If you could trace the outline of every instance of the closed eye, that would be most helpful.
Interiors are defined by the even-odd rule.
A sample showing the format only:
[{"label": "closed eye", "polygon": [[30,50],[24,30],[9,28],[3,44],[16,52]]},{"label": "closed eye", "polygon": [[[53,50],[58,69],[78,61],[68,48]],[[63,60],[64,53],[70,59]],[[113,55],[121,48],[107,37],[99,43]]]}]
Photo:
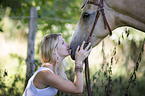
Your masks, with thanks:
[{"label": "closed eye", "polygon": [[92,14],[89,14],[85,12],[84,14],[83,12],[83,18],[87,18]]}]

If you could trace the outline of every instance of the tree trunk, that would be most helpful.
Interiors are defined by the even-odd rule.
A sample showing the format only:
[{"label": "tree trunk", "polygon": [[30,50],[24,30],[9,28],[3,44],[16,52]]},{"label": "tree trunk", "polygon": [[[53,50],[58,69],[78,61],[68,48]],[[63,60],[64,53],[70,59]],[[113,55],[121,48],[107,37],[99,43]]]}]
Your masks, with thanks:
[{"label": "tree trunk", "polygon": [[27,84],[29,79],[33,74],[35,69],[35,65],[34,52],[34,45],[36,32],[37,24],[37,12],[36,8],[32,7],[31,6],[30,13],[30,18],[29,27],[28,42],[28,46],[27,50],[28,48],[27,55],[27,61],[26,59],[27,66],[26,79],[25,84],[25,88]]}]

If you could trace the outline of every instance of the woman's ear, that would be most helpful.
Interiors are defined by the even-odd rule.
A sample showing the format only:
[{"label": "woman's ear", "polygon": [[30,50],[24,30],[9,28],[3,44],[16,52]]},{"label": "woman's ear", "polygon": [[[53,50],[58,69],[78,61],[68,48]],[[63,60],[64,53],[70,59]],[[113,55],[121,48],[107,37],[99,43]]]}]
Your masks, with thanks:
[{"label": "woman's ear", "polygon": [[57,52],[56,47],[53,51],[53,55],[54,53],[56,56]]}]

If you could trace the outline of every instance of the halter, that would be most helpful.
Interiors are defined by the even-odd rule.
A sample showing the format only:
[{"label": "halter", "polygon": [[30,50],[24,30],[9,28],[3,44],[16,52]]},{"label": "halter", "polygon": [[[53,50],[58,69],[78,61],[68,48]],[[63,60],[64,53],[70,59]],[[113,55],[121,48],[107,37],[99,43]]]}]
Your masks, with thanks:
[{"label": "halter", "polygon": [[[93,1],[88,1],[87,4],[92,4],[98,6],[97,12],[94,23],[88,38],[87,41],[86,45],[87,44],[89,43],[93,32],[96,24],[98,20],[98,18],[99,18],[101,13],[102,13],[104,24],[105,30],[107,26],[108,27],[109,33],[109,35],[112,35],[112,33],[111,29],[107,20],[104,12],[104,10],[103,6],[104,8],[103,4],[103,0],[100,0],[100,3],[92,2]],[[90,81],[89,70],[88,57],[85,59],[85,73],[86,83],[88,94],[88,96],[91,96],[91,85]]]},{"label": "halter", "polygon": [[100,17],[101,12],[102,13],[104,24],[105,30],[107,26],[108,27],[109,33],[109,35],[112,35],[112,33],[111,29],[107,20],[104,12],[104,10],[103,6],[104,8],[103,3],[104,0],[100,0],[100,3],[92,2],[93,1],[88,1],[87,4],[92,4],[98,6],[96,17],[91,31],[89,36],[87,40],[87,43],[89,43],[91,37],[94,30],[94,29],[99,17]]}]

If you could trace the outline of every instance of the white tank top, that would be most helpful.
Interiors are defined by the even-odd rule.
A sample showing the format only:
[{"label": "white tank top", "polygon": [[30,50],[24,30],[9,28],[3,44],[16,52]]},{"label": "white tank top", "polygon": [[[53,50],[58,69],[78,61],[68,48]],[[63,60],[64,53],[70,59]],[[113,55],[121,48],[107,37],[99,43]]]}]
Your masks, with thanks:
[{"label": "white tank top", "polygon": [[58,90],[52,87],[48,87],[43,89],[39,89],[37,88],[33,85],[33,81],[37,73],[44,70],[48,70],[53,73],[54,73],[51,69],[44,67],[40,67],[33,75],[29,80],[26,88],[22,96],[55,96],[57,94]]}]

